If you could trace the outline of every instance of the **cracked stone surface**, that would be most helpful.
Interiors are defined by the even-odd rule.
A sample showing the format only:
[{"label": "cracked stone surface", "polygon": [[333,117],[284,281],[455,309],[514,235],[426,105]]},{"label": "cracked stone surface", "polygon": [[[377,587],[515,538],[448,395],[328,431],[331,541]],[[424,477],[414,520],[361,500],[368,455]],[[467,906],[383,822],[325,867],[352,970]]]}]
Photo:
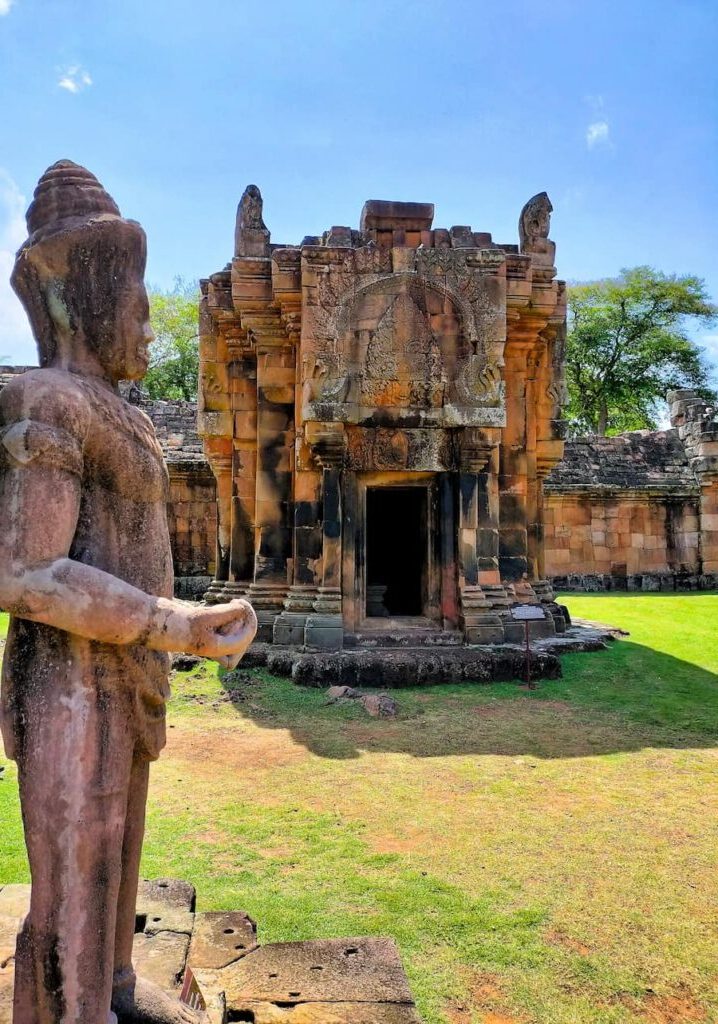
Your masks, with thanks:
[{"label": "cracked stone surface", "polygon": [[219,972],[222,987],[226,993],[228,1009],[233,1009],[249,1000],[279,1004],[322,1002],[411,1003],[413,999],[393,940],[382,938],[352,938],[272,944],[261,948]]},{"label": "cracked stone surface", "polygon": [[[138,932],[134,941],[134,959],[137,971],[177,997],[186,966],[191,967],[207,1005],[207,1024],[224,1024],[228,1020],[250,1020],[257,1024],[420,1024],[397,949],[392,939],[371,937],[280,943],[259,947],[255,922],[243,911],[194,913],[195,889],[189,884],[169,879],[141,882],[137,905]],[[29,905],[29,885],[6,885],[0,889],[0,1024],[12,1024],[13,953],[16,931]]]},{"label": "cracked stone surface", "polygon": [[222,969],[256,949],[258,944],[256,924],[248,915],[240,911],[233,912],[208,912],[196,915],[188,962],[193,969]]}]

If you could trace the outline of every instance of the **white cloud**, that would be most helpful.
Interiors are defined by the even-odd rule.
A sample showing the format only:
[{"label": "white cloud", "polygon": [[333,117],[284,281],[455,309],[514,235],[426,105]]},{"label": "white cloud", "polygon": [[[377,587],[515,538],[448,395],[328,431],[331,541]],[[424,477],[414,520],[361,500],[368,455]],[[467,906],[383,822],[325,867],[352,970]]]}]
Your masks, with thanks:
[{"label": "white cloud", "polygon": [[24,214],[27,203],[26,199],[15,182],[5,169],[0,168],[0,362],[7,360],[11,363],[22,365],[37,364],[37,351],[25,312],[10,285],[9,279],[14,263],[16,251],[27,235]]},{"label": "white cloud", "polygon": [[7,15],[14,3],[14,0],[0,0],[0,16]]},{"label": "white cloud", "polygon": [[586,142],[589,149],[609,143],[609,125],[607,121],[602,119],[593,122],[588,125],[586,132]]},{"label": "white cloud", "polygon": [[89,73],[79,65],[73,65],[60,70],[60,77],[58,81],[58,87],[74,94],[91,85],[92,85],[92,79]]}]

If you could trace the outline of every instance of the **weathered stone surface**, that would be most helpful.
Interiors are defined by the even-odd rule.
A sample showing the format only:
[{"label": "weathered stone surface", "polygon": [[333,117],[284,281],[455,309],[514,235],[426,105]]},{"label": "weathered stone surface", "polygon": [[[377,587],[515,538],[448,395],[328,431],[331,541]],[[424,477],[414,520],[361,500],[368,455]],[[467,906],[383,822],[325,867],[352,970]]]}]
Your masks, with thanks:
[{"label": "weathered stone surface", "polygon": [[166,993],[175,992],[180,986],[186,963],[190,942],[190,935],[169,931],[163,931],[155,934],[139,934],[135,936],[132,955],[135,967],[139,975],[158,986]]},{"label": "weathered stone surface", "polygon": [[[259,948],[255,923],[243,912],[211,912],[195,915],[192,937],[172,930],[135,934],[133,959],[140,974],[168,995],[177,998],[188,966],[207,1006],[207,1024],[223,1024],[227,1021],[249,1020],[262,1024],[420,1024],[395,944],[390,939],[364,938],[276,944]],[[161,906],[167,914],[191,914],[195,896],[193,886],[177,880],[163,879],[142,883],[144,906]],[[29,886],[5,886],[10,890],[0,908],[0,944],[6,922],[12,931],[12,946],[18,923],[17,916],[2,917],[4,911],[23,914],[29,898]],[[0,957],[0,1024],[11,1024],[14,959]]]},{"label": "weathered stone surface", "polygon": [[[288,649],[276,662],[271,660],[272,646],[258,644],[252,647],[249,654],[255,667],[266,666],[278,674],[289,676],[299,685],[328,689],[341,679],[341,686],[357,683],[357,687],[376,689],[466,681],[470,682],[521,681],[525,674],[524,648],[523,643],[465,647],[461,645],[410,647],[359,647],[334,653],[306,652]],[[559,678],[561,674],[559,654],[600,648],[613,638],[615,632],[609,627],[598,631],[581,623],[559,636],[531,641],[531,672],[533,678]]]},{"label": "weathered stone surface", "polygon": [[260,1002],[248,1000],[238,1003],[233,1010],[234,1020],[250,1020],[257,1024],[422,1024],[414,1006],[400,1004],[353,1002],[316,1002],[299,1004],[294,1006],[279,1006],[273,1003]]},{"label": "weathered stone surface", "polygon": [[156,905],[165,912],[170,908],[193,912],[196,900],[196,892],[194,886],[185,881],[167,878],[162,878],[153,880],[141,879],[138,886],[137,905],[138,912],[148,913],[147,906],[151,904]]},{"label": "weathered stone surface", "polygon": [[0,917],[7,918],[18,921],[26,915],[29,909],[30,899],[30,886],[25,884],[9,884],[3,886],[0,892]]},{"label": "weathered stone surface", "polygon": [[336,685],[329,687],[326,694],[328,704],[340,699],[354,699],[361,698],[362,695],[360,691],[348,685]]},{"label": "weathered stone surface", "polygon": [[396,947],[392,940],[381,938],[353,938],[347,939],[274,944],[262,947],[220,972],[229,1010],[248,1000],[277,1003],[337,1002],[412,1003],[412,998]]},{"label": "weathered stone surface", "polygon": [[673,428],[662,431],[639,431],[611,438],[586,438],[567,442],[563,460],[556,465],[545,481],[546,504],[544,529],[546,570],[557,588],[575,590],[624,590],[663,591],[708,589],[715,586],[718,554],[711,516],[714,506],[718,508],[718,471],[697,455],[703,437],[718,437],[718,422],[715,411],[692,392],[681,392],[682,397],[671,402]]},{"label": "weathered stone surface", "polygon": [[224,967],[257,948],[257,926],[248,915],[239,911],[234,912],[207,912],[196,915],[191,945],[188,957],[188,964],[193,969],[218,969]]},{"label": "weathered stone surface", "polygon": [[[432,204],[370,200],[362,210],[360,231],[339,225],[296,246],[269,246],[259,190],[250,185],[241,200],[232,265],[202,281],[200,434],[218,484],[219,560],[213,592],[242,584],[259,614],[261,642],[340,651],[358,634],[377,633],[377,646],[390,646],[398,633],[411,645],[423,632],[448,633],[460,644],[506,640],[498,606],[518,600],[513,584],[539,582],[542,560],[542,479],[560,456],[566,287],[556,279],[549,230],[550,200],[541,192],[525,205],[520,222],[520,245],[499,246],[467,225],[432,229]],[[403,680],[408,667],[388,664],[387,672]]]},{"label": "weathered stone surface", "polygon": [[[112,1004],[123,1018],[132,1018],[139,1003],[152,1004],[155,1020],[177,1019],[171,1000],[150,980],[135,981],[131,963],[149,766],[164,746],[170,651],[186,651],[235,664],[254,636],[257,618],[243,600],[209,610],[173,600],[172,556],[167,523],[168,481],[162,451],[150,419],[118,392],[120,380],[141,380],[149,365],[149,304],[143,281],[147,244],[140,224],[123,219],[116,204],[89,171],[64,159],[42,175],[27,213],[28,238],[17,253],[11,281],[29,315],[42,366],[12,379],[0,393],[0,606],[12,614],[3,664],[0,722],[6,753],[17,761],[25,836],[33,882],[32,900],[16,944],[14,1001],[23,1019],[108,1021]],[[149,900],[150,931],[165,918],[175,927],[191,931],[191,913],[175,905]],[[188,945],[189,934],[160,932],[139,937],[140,948],[157,945]],[[10,905],[12,891],[0,893]]]}]

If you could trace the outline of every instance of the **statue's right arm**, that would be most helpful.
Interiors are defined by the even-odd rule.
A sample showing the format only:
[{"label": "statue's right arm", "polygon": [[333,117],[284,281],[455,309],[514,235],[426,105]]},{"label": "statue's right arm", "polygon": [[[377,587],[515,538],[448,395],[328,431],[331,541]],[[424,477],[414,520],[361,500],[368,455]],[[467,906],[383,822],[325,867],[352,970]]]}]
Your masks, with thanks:
[{"label": "statue's right arm", "polygon": [[69,558],[80,507],[84,439],[89,428],[89,414],[82,391],[71,388],[59,395],[49,372],[40,371],[13,380],[0,395],[0,607],[19,617],[46,624],[97,641],[116,644],[140,643],[158,650],[191,652],[215,658],[227,658],[244,651],[251,641],[257,625],[253,610],[244,600],[207,608],[150,595],[102,570]]}]

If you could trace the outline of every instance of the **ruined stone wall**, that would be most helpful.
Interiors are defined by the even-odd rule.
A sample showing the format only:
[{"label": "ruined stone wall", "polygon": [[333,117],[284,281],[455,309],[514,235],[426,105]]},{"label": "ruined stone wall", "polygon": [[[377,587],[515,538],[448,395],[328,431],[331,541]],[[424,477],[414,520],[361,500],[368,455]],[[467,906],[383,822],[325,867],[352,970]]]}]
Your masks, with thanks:
[{"label": "ruined stone wall", "polygon": [[557,589],[596,590],[664,590],[710,588],[718,586],[718,578],[711,560],[710,507],[714,492],[703,484],[681,430],[676,427],[665,431],[641,431],[612,438],[587,438],[566,442],[564,458],[546,479],[545,545],[546,573]]},{"label": "ruined stone wall", "polygon": [[168,520],[173,554],[176,592],[179,597],[200,598],[209,586],[215,569],[217,535],[216,482],[203,452],[201,440],[197,433],[197,403],[178,400],[149,400],[136,387],[129,390],[128,399],[142,408],[153,421],[167,465],[170,479],[170,496],[168,506]]}]

